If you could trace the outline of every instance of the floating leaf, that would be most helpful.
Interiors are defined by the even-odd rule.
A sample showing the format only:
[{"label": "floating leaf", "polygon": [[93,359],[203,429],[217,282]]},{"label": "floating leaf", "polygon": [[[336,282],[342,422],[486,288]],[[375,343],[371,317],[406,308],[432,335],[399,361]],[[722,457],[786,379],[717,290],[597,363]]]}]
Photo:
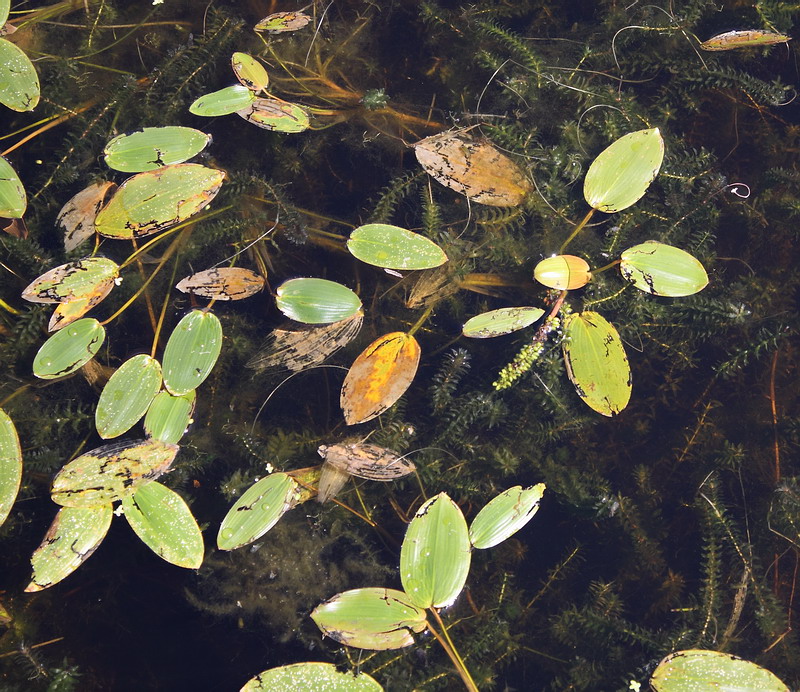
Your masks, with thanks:
[{"label": "floating leaf", "polygon": [[445,608],[454,602],[463,588],[470,568],[471,550],[468,528],[460,507],[445,493],[441,493],[423,504],[418,510],[407,528],[400,555],[400,574],[403,587],[413,603],[421,608]]},{"label": "floating leaf", "polygon": [[421,270],[439,266],[447,262],[447,256],[438,245],[426,237],[403,228],[387,224],[366,224],[355,229],[347,242],[347,248],[357,259],[372,265],[385,268],[403,270]]},{"label": "floating leaf", "polygon": [[591,279],[590,267],[584,259],[571,255],[558,255],[541,260],[534,269],[534,278],[540,283],[550,288],[561,290],[573,290],[585,286]]},{"label": "floating leaf", "polygon": [[33,372],[35,376],[44,379],[52,379],[68,375],[77,370],[91,359],[99,350],[105,338],[105,329],[98,321],[92,318],[84,318],[57,332],[42,345],[33,361]]},{"label": "floating leaf", "polygon": [[278,287],[276,303],[279,310],[288,317],[304,324],[323,324],[341,321],[354,316],[361,308],[361,302],[358,296],[350,289],[338,283],[324,279],[312,278],[299,278],[286,281]]},{"label": "floating leaf", "polygon": [[163,357],[163,375],[165,388],[174,395],[181,396],[193,390],[201,384],[210,373],[220,354],[222,342],[222,328],[218,318],[213,313],[202,310],[193,310],[181,319],[168,340]]},{"label": "floating leaf", "polygon": [[160,388],[162,379],[161,367],[158,361],[146,354],[140,354],[129,359],[118,368],[111,376],[102,391],[96,409],[96,427],[101,438],[106,439],[116,437],[127,431],[144,415]]},{"label": "floating leaf", "polygon": [[95,219],[95,227],[98,233],[108,237],[124,239],[138,238],[160,231],[185,220],[209,204],[219,191],[225,176],[224,172],[196,164],[180,163],[133,175],[121,185]]},{"label": "floating leaf", "polygon": [[295,494],[299,485],[286,473],[273,473],[261,479],[247,489],[227,513],[221,524],[217,538],[218,548],[222,550],[232,550],[251,543],[261,537],[274,526],[284,513],[295,505]]},{"label": "floating leaf", "polygon": [[176,286],[178,290],[211,299],[220,300],[240,300],[254,295],[263,289],[265,281],[262,276],[249,269],[234,267],[223,267],[221,268],[214,268],[196,273],[182,279]]},{"label": "floating leaf", "polygon": [[414,604],[408,595],[398,590],[374,587],[355,589],[341,593],[316,607],[311,613],[311,617],[323,633],[336,641],[349,646],[377,650],[387,650],[405,647],[414,643],[411,632],[419,633],[427,628],[425,611]]},{"label": "floating leaf", "polygon": [[27,200],[24,187],[19,177],[11,165],[4,157],[0,156],[0,217],[11,218],[21,218],[24,214],[27,207]]},{"label": "floating leaf", "polygon": [[264,671],[247,682],[240,692],[277,692],[281,690],[301,690],[307,692],[322,692],[326,690],[333,692],[382,692],[383,688],[374,678],[362,672],[339,672],[335,664],[318,662],[305,662],[281,666]]},{"label": "floating leaf", "polygon": [[324,325],[307,325],[299,324],[290,329],[277,328],[272,331],[262,349],[247,363],[248,367],[260,372],[272,367],[284,367],[292,371],[301,371],[324,361],[331,355],[349,343],[360,331],[363,321],[363,313],[359,310],[356,314],[346,319]]},{"label": "floating leaf", "polygon": [[205,117],[216,117],[235,113],[251,104],[256,98],[255,92],[243,85],[237,84],[202,96],[195,100],[191,105],[189,109],[192,114]]},{"label": "floating leaf", "polygon": [[545,485],[541,483],[524,490],[521,486],[516,486],[505,491],[494,498],[481,509],[474,519],[469,529],[469,535],[472,546],[477,549],[486,549],[495,546],[508,538],[525,526],[533,517],[539,509],[539,504],[545,489]]},{"label": "floating leaf", "polygon": [[106,295],[119,273],[119,266],[111,260],[103,257],[88,257],[80,260],[57,266],[40,276],[28,285],[22,292],[22,298],[34,303],[55,303],[93,296],[100,293]]},{"label": "floating leaf", "polygon": [[571,313],[564,322],[564,332],[563,349],[567,373],[578,394],[589,407],[606,416],[616,415],[628,404],[631,391],[631,373],[625,350],[616,329],[598,313],[590,311]]},{"label": "floating leaf", "polygon": [[416,158],[428,174],[440,183],[464,195],[477,203],[493,206],[516,206],[522,203],[532,189],[532,185],[521,168],[510,158],[498,150],[487,140],[474,141],[458,133],[447,132],[420,140],[414,147]]},{"label": "floating leaf", "polygon": [[700,690],[712,689],[716,692],[789,692],[789,688],[771,672],[751,662],[726,653],[696,649],[680,651],[670,654],[661,661],[653,672],[650,683],[655,692],[696,692]]},{"label": "floating leaf", "polygon": [[168,392],[162,391],[157,394],[150,405],[145,416],[144,429],[147,436],[171,444],[177,444],[190,424],[195,405],[196,396],[194,389],[183,396],[174,396]]},{"label": "floating leaf", "polygon": [[399,399],[411,383],[416,373],[421,353],[419,345],[415,338],[409,334],[401,332],[393,332],[379,338],[370,344],[357,358],[347,373],[341,390],[340,401],[347,424],[352,425],[370,420],[381,414]]},{"label": "floating leaf", "polygon": [[4,523],[10,512],[19,491],[22,473],[22,455],[18,435],[13,422],[6,412],[0,409],[0,526]]},{"label": "floating leaf", "polygon": [[273,34],[295,31],[306,26],[311,20],[310,16],[301,11],[291,11],[287,12],[280,12],[271,14],[261,20],[255,25],[254,30],[258,32],[267,32]]},{"label": "floating leaf", "polygon": [[203,538],[199,527],[189,507],[180,495],[158,482],[151,482],[139,488],[134,494],[122,498],[122,506],[126,519],[139,538],[160,557],[172,564],[189,569],[198,569],[202,563],[204,554]]},{"label": "floating leaf", "polygon": [[741,30],[722,33],[714,36],[700,44],[701,48],[708,51],[723,51],[743,48],[773,45],[790,41],[790,36],[775,32],[760,30]]},{"label": "floating leaf", "polygon": [[102,446],[78,457],[63,467],[55,477],[51,494],[53,501],[61,505],[71,507],[96,507],[131,495],[142,485],[157,478],[169,469],[179,449],[177,445],[164,443],[157,440],[150,439],[114,443]]},{"label": "floating leaf", "polygon": [[600,153],[590,166],[584,181],[584,195],[587,202],[591,207],[607,213],[618,212],[631,206],[643,196],[659,171],[664,155],[664,143],[658,128],[630,132],[618,139]]},{"label": "floating leaf", "polygon": [[117,188],[116,184],[106,181],[101,181],[88,186],[72,197],[62,208],[59,213],[56,221],[64,230],[64,246],[66,252],[70,252],[76,248],[83,242],[95,234],[94,220],[109,193]]},{"label": "floating leaf", "polygon": [[57,331],[72,323],[82,317],[104,299],[115,285],[113,280],[99,287],[97,292],[89,296],[70,300],[66,302],[59,303],[56,307],[52,315],[48,325],[48,331],[52,332]]},{"label": "floating leaf", "polygon": [[0,28],[7,22],[10,11],[10,0],[0,0]]},{"label": "floating leaf", "polygon": [[33,110],[39,102],[40,94],[40,86],[37,72],[27,55],[16,45],[4,39],[0,39],[0,103],[13,110],[21,112]]},{"label": "floating leaf", "polygon": [[183,163],[203,150],[211,140],[211,136],[193,128],[178,126],[162,126],[158,127],[147,127],[132,133],[120,135],[111,140],[104,148],[104,157],[107,165],[116,171],[137,173],[157,169],[167,165]]},{"label": "floating leaf", "polygon": [[310,126],[308,113],[302,106],[274,99],[264,98],[258,98],[244,108],[236,111],[238,115],[253,124],[264,129],[287,133],[297,133],[307,130]]},{"label": "floating leaf", "polygon": [[652,240],[625,250],[621,256],[620,271],[623,277],[641,290],[655,295],[677,297],[692,295],[703,289],[708,283],[708,276],[702,264],[690,254],[678,248]]},{"label": "floating leaf", "polygon": [[26,587],[25,592],[36,592],[56,584],[73,572],[91,556],[106,535],[111,523],[113,515],[112,507],[110,503],[92,507],[64,507],[60,509],[40,545],[33,554],[31,561],[33,569],[32,582]]},{"label": "floating leaf", "polygon": [[233,53],[231,61],[233,70],[240,83],[249,89],[255,92],[265,91],[269,83],[269,77],[267,71],[259,61],[252,56],[248,54],[240,52]]},{"label": "floating leaf", "polygon": [[541,318],[545,311],[541,308],[531,307],[509,307],[486,312],[469,319],[463,326],[463,335],[472,338],[489,338],[511,333],[529,326]]}]

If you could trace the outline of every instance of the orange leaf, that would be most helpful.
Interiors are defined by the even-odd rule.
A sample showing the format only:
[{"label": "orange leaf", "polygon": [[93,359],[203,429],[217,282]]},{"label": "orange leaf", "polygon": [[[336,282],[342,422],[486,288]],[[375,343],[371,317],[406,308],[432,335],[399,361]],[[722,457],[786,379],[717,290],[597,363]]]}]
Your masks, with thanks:
[{"label": "orange leaf", "polygon": [[342,388],[340,402],[348,425],[358,424],[372,419],[382,413],[395,403],[406,390],[415,376],[420,357],[420,347],[415,338],[407,333],[393,332],[381,337],[368,346],[357,358],[348,372]]}]

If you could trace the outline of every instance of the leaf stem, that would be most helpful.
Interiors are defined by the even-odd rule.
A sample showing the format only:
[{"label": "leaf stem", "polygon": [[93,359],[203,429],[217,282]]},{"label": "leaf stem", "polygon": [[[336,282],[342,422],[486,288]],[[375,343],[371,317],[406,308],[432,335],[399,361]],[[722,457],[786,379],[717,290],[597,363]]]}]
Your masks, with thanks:
[{"label": "leaf stem", "polygon": [[558,254],[563,254],[565,249],[574,238],[584,227],[589,221],[593,215],[596,210],[592,207],[582,220],[581,220],[561,246]]},{"label": "leaf stem", "polygon": [[455,665],[456,669],[469,692],[479,692],[477,687],[449,635],[446,627],[440,616],[435,608],[432,607],[428,609],[433,615],[441,629],[441,634],[432,627],[429,622],[427,624],[428,628],[444,649]]}]

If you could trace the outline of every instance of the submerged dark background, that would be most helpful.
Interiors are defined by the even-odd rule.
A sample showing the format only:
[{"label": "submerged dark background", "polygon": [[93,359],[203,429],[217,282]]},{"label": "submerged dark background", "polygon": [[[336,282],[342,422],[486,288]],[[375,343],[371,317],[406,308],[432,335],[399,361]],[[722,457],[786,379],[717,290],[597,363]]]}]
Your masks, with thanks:
[{"label": "submerged dark background", "polygon": [[[339,507],[307,502],[286,515],[256,546],[226,554],[212,548],[218,525],[236,495],[271,465],[283,471],[317,464],[316,446],[347,436],[337,401],[344,370],[316,369],[282,384],[256,419],[257,410],[287,373],[255,373],[244,366],[281,318],[269,294],[215,307],[226,337],[220,362],[199,392],[195,422],[165,483],[182,493],[205,530],[207,559],[197,574],[163,563],[118,518],[95,555],[62,583],[36,594],[21,593],[30,578],[29,560],[57,510],[48,495],[50,479],[81,445],[98,446],[92,415],[98,394],[81,375],[43,386],[30,372],[50,312],[18,298],[27,281],[66,259],[54,217],[66,200],[99,177],[123,181],[105,167],[99,153],[112,136],[144,126],[183,124],[214,134],[204,158],[229,174],[216,205],[236,208],[196,227],[180,251],[177,279],[223,260],[279,222],[275,233],[249,250],[240,266],[268,266],[271,287],[294,276],[322,276],[356,289],[365,304],[365,326],[357,340],[329,361],[345,368],[373,337],[412,326],[424,309],[405,307],[411,284],[355,262],[327,232],[346,237],[351,227],[369,221],[390,222],[427,234],[448,250],[451,272],[419,337],[423,352],[419,374],[404,398],[378,421],[355,428],[374,442],[413,455],[427,496],[446,490],[470,518],[492,495],[515,484],[549,486],[537,517],[521,533],[494,549],[475,553],[466,591],[447,614],[455,640],[481,690],[624,690],[632,679],[642,682],[666,653],[685,648],[721,649],[765,665],[793,688],[800,686],[800,650],[796,635],[800,496],[797,328],[798,146],[797,58],[794,44],[722,53],[698,53],[696,41],[730,29],[769,28],[792,34],[798,14],[785,2],[403,2],[338,2],[312,6],[319,26],[260,42],[251,27],[270,12],[300,8],[273,2],[90,2],[32,22],[12,37],[37,62],[44,98],[34,114],[2,113],[3,136],[47,116],[87,108],[8,155],[29,191],[28,239],[0,238],[0,297],[22,313],[0,312],[0,399],[29,386],[3,406],[19,429],[26,465],[20,499],[0,532],[0,599],[13,618],[0,635],[0,690],[237,689],[262,669],[306,659],[360,664],[389,690],[457,689],[460,683],[437,643],[423,637],[415,648],[373,656],[323,641],[308,614],[320,602],[347,588],[383,585],[400,588],[396,568],[406,515],[422,502],[417,479],[359,489],[382,530],[376,531]],[[599,268],[630,246],[651,238],[682,247],[702,260],[712,280],[702,293],[686,299],[657,298],[629,289],[610,271],[569,298],[573,309],[596,309],[616,326],[627,345],[634,381],[632,401],[620,416],[606,420],[585,407],[566,378],[557,342],[515,388],[496,394],[490,383],[531,335],[530,331],[480,342],[457,338],[464,320],[488,308],[542,303],[544,291],[529,279],[535,262],[557,250],[585,210],[582,176],[597,153],[624,132],[658,126],[668,151],[660,176],[639,204],[585,229],[569,248]],[[450,127],[473,126],[524,165],[539,188],[522,209],[467,208],[466,199],[426,179],[406,144]],[[188,114],[195,97],[233,83],[229,55],[238,49],[263,57],[275,95],[321,109],[313,131],[288,136],[256,129],[235,115],[205,120]],[[151,346],[152,328],[142,299],[110,326],[99,362],[113,367]],[[157,311],[168,295],[167,333],[193,303],[171,288],[169,266],[149,290]],[[95,312],[108,318],[141,283],[138,271],[128,270],[123,284]],[[453,288],[471,272],[496,274],[504,280],[489,295]],[[131,252],[124,242],[104,241],[99,251],[120,262]],[[15,3],[13,10],[32,11],[37,3]],[[358,508],[352,489],[342,499]],[[22,133],[0,140],[4,150]]]}]

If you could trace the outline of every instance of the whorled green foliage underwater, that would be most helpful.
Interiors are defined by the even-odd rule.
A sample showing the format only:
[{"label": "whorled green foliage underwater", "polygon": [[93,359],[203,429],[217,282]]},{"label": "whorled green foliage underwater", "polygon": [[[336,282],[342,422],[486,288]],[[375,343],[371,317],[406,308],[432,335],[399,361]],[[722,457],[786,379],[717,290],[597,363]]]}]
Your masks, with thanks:
[{"label": "whorled green foliage underwater", "polygon": [[[5,110],[0,142],[0,202],[5,230],[0,238],[0,405],[17,431],[4,424],[2,556],[0,654],[8,690],[160,688],[166,682],[226,690],[288,663],[322,660],[365,672],[386,689],[454,689],[461,685],[448,645],[460,656],[477,689],[629,689],[684,666],[694,651],[721,651],[757,663],[792,688],[800,685],[796,590],[800,500],[797,328],[798,105],[793,101],[795,9],[789,2],[711,3],[399,2],[315,3],[261,23],[267,3],[86,1],[12,5],[3,49],[35,64],[41,95],[33,113],[32,80],[8,87],[21,109]],[[412,589],[397,570],[406,526],[425,502],[445,492],[470,525],[486,502],[508,487],[547,484],[535,522],[488,551],[473,550],[466,589],[441,616],[452,644],[419,633],[400,651],[360,652],[322,637],[309,615],[319,604],[356,589]],[[319,478],[320,446],[364,442],[410,458],[417,473],[384,484],[350,478],[333,503],[309,503]],[[372,355],[370,376],[341,392],[347,369],[375,342],[398,346]],[[50,303],[26,302],[20,295],[37,278],[62,265],[69,279],[30,289]],[[53,563],[59,542],[41,542],[51,525],[51,538],[80,536],[80,549]],[[258,521],[223,523],[232,507],[260,508]],[[93,497],[71,471],[88,468],[101,479]],[[58,508],[49,495],[55,477],[57,498],[90,497],[89,505]],[[274,471],[283,492],[275,499],[255,486]],[[411,343],[414,367],[388,365]],[[164,453],[150,468],[133,450]],[[113,485],[101,480],[108,464],[121,476]],[[603,390],[606,365],[616,385]],[[17,495],[18,449],[24,466]]]}]

